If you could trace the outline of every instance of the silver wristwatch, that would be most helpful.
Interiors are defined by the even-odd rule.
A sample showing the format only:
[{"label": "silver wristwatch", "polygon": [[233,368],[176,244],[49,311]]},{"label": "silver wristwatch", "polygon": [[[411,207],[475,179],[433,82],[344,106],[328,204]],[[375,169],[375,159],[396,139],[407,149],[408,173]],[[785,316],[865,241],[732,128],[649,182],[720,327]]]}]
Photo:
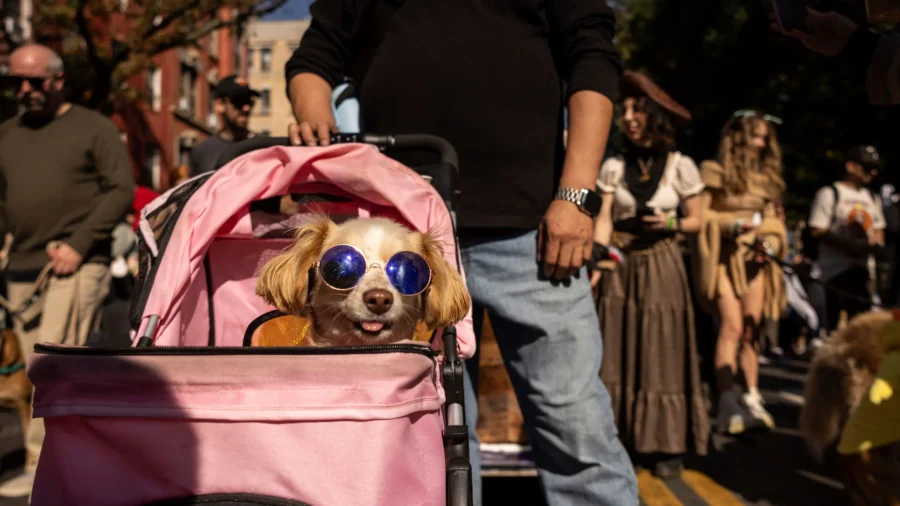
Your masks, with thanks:
[{"label": "silver wristwatch", "polygon": [[559,187],[554,197],[554,200],[561,200],[574,203],[581,211],[593,218],[599,214],[602,202],[601,198],[595,191],[588,189],[576,189],[565,187]]}]

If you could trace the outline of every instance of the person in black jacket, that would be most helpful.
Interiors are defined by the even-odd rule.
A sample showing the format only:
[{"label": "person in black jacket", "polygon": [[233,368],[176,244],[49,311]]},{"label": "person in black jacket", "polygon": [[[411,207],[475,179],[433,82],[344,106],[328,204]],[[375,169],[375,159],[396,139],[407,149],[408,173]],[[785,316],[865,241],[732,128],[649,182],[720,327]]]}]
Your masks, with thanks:
[{"label": "person in black jacket", "polygon": [[[524,416],[549,505],[638,505],[635,474],[616,433],[609,395],[598,377],[602,356],[602,343],[584,264],[592,251],[592,224],[601,207],[595,183],[608,137],[622,64],[612,43],[616,18],[605,0],[422,2],[395,0],[319,0],[311,6],[312,22],[286,68],[289,95],[297,121],[288,132],[294,144],[325,145],[336,128],[330,101],[333,88],[349,76],[359,85],[363,121],[371,134],[426,133],[445,138],[458,149],[461,174],[458,219],[462,261],[473,300],[476,330],[487,309]],[[470,430],[476,504],[480,504],[479,453],[476,433],[477,405],[472,380],[477,378],[477,360],[467,361],[466,417]],[[568,105],[568,148],[563,148],[563,106]],[[422,163],[421,155],[413,153],[398,158],[409,166]]]}]

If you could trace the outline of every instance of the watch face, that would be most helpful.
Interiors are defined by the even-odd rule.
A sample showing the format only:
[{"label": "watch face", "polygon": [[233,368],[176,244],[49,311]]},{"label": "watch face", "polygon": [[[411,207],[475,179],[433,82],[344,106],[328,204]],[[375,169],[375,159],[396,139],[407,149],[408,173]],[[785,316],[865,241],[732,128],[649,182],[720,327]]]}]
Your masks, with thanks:
[{"label": "watch face", "polygon": [[597,216],[599,214],[602,202],[602,199],[596,192],[590,191],[585,192],[582,207],[593,216]]}]

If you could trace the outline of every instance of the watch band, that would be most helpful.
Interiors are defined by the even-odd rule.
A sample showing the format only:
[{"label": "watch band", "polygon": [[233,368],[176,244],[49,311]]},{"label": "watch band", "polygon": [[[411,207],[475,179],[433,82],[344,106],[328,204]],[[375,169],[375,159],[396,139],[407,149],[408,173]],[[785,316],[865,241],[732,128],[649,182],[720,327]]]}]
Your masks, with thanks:
[{"label": "watch band", "polygon": [[600,199],[598,195],[591,190],[587,189],[577,189],[565,187],[559,187],[554,197],[555,200],[561,200],[574,203],[584,213],[592,217],[596,216],[600,210]]}]

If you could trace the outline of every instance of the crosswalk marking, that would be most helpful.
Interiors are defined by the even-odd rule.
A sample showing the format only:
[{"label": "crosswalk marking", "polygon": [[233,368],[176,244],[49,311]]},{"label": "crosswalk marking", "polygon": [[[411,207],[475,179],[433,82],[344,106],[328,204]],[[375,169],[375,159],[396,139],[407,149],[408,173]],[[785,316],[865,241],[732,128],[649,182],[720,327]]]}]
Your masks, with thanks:
[{"label": "crosswalk marking", "polygon": [[662,480],[653,476],[648,470],[642,470],[637,475],[639,494],[643,502],[647,506],[682,506],[682,502],[669,489]]},{"label": "crosswalk marking", "polygon": [[705,475],[697,471],[685,469],[682,474],[682,480],[699,496],[710,505],[719,506],[744,506],[744,504],[739,500],[729,491]]}]

